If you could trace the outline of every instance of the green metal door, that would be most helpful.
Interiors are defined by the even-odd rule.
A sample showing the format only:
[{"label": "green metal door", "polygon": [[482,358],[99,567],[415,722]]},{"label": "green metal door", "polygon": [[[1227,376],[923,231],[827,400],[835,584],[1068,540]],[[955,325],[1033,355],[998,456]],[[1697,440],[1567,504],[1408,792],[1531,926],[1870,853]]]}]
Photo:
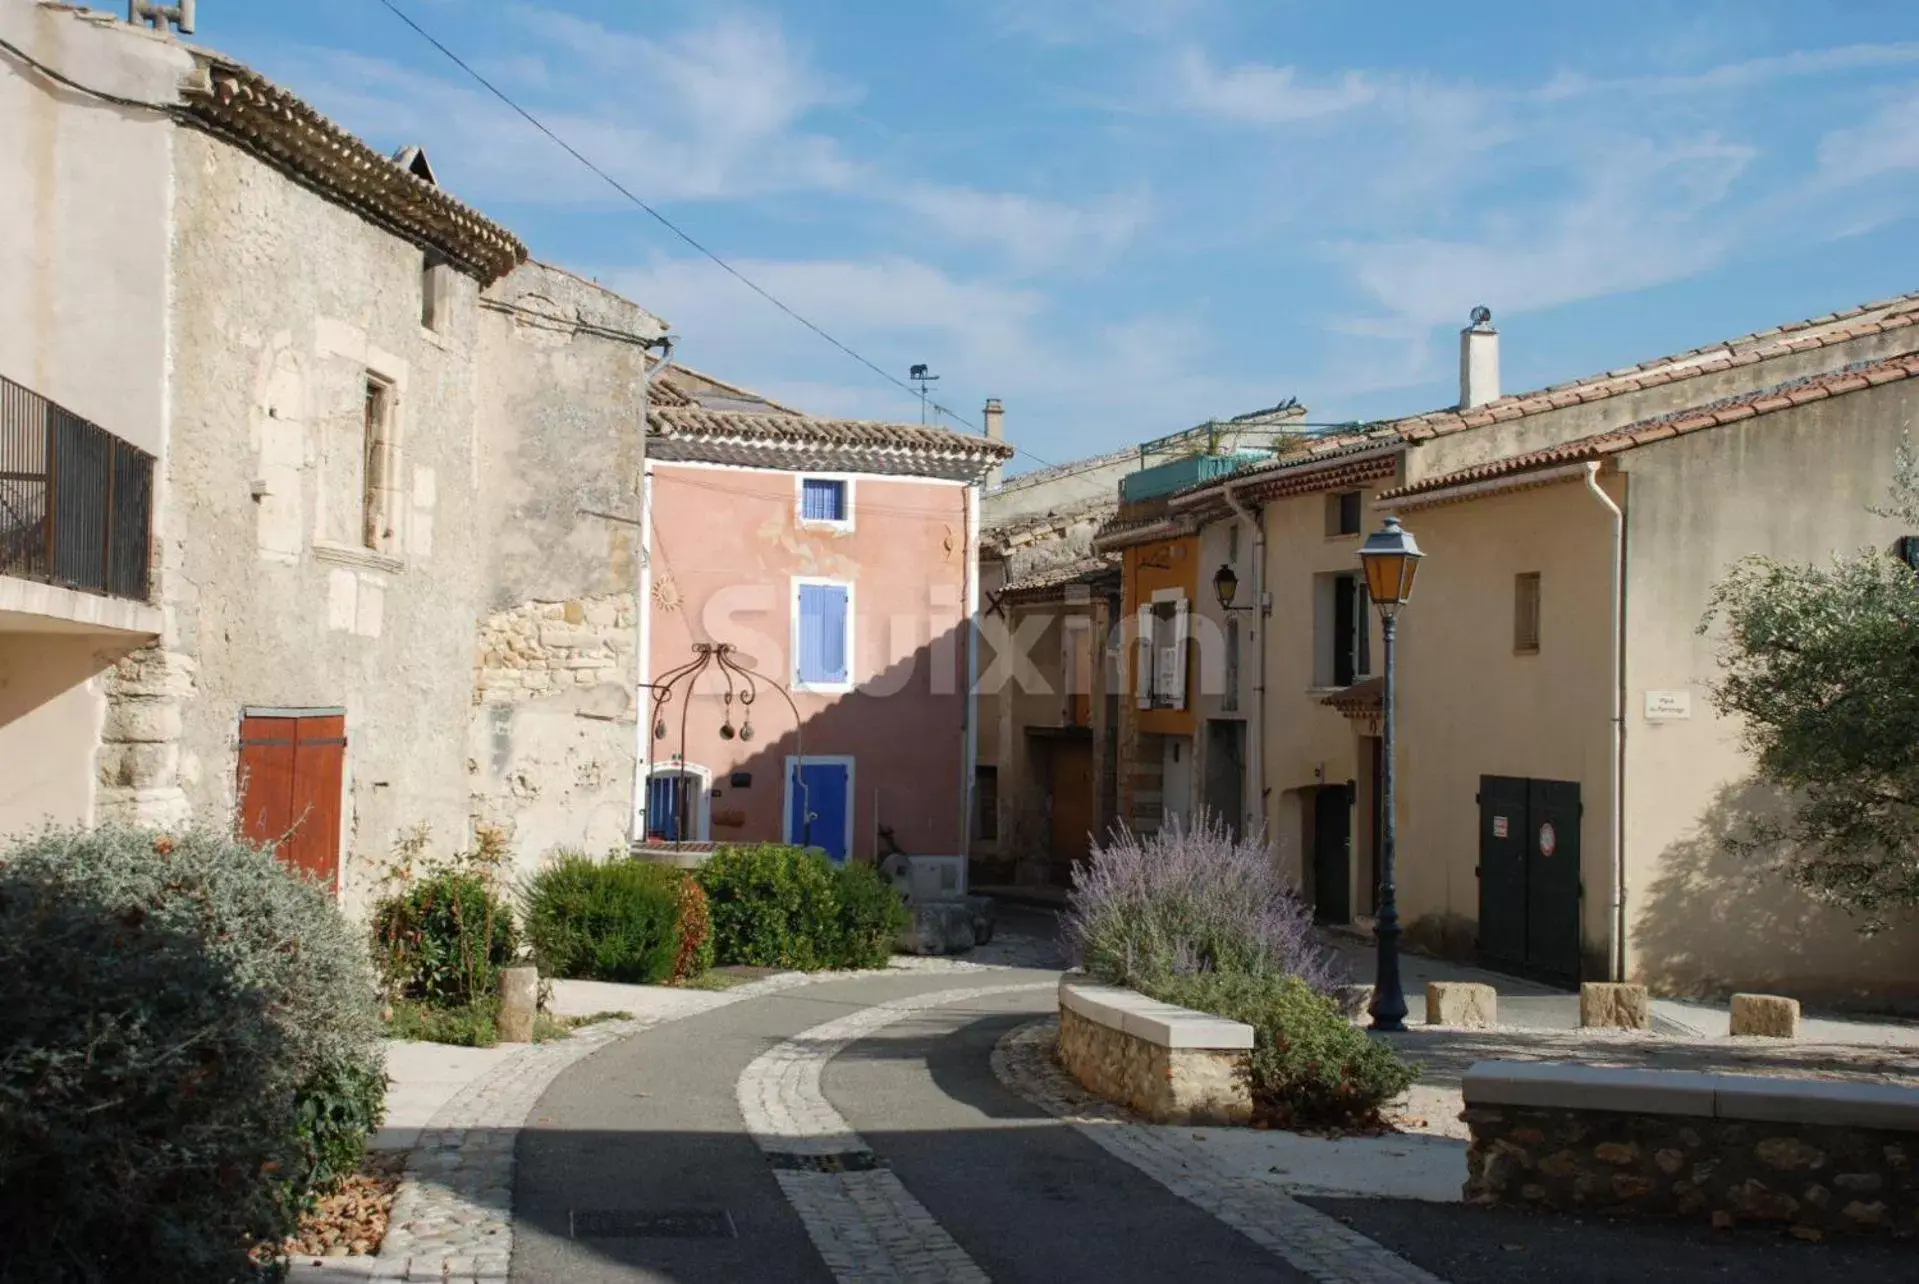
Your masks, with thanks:
[{"label": "green metal door", "polygon": [[1528,782],[1526,969],[1529,975],[1557,984],[1576,985],[1580,978],[1580,789],[1578,783],[1536,780]]}]

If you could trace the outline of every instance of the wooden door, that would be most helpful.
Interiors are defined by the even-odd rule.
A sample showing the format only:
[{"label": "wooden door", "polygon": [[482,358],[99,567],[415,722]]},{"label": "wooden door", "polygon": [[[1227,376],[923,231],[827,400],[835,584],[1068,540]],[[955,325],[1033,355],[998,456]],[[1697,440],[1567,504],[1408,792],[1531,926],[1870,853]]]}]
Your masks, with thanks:
[{"label": "wooden door", "polygon": [[1319,786],[1314,795],[1314,895],[1316,920],[1322,923],[1341,924],[1351,922],[1351,794],[1345,785]]},{"label": "wooden door", "polygon": [[346,739],[344,710],[251,710],[242,718],[239,748],[238,787],[241,834],[251,842],[274,845],[277,857],[330,889],[337,888]]},{"label": "wooden door", "polygon": [[1050,747],[1052,801],[1050,831],[1050,848],[1056,874],[1063,879],[1070,864],[1084,861],[1088,857],[1091,834],[1097,823],[1091,741],[1055,740]]}]

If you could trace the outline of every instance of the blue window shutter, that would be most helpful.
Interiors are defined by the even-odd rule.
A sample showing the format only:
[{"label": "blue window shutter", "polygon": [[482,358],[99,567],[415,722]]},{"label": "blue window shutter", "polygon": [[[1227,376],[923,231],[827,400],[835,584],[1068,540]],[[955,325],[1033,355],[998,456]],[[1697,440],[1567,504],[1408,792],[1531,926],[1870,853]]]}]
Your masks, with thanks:
[{"label": "blue window shutter", "polygon": [[828,682],[843,683],[848,681],[847,630],[847,589],[841,586],[824,587],[823,668]]},{"label": "blue window shutter", "polygon": [[846,486],[845,481],[805,477],[802,481],[802,517],[809,521],[846,521]]},{"label": "blue window shutter", "polygon": [[679,787],[683,777],[678,775],[655,774],[649,781],[648,796],[648,834],[672,841],[679,841],[678,825]]},{"label": "blue window shutter", "polygon": [[799,649],[797,676],[802,683],[843,683],[848,681],[848,665],[846,627],[848,589],[839,585],[801,585],[799,592]]}]

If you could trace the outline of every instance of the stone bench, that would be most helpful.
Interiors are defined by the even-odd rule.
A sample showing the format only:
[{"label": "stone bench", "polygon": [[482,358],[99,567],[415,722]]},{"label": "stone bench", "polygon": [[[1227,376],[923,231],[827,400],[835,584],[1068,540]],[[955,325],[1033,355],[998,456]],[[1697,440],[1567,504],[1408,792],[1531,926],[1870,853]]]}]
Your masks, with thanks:
[{"label": "stone bench", "polygon": [[1919,1089],[1893,1085],[1726,1074],[1588,1067],[1558,1063],[1493,1061],[1474,1064],[1463,1077],[1464,1117],[1472,1132],[1465,1196],[1471,1202],[1708,1219],[1723,1227],[1742,1220],[1785,1223],[1817,1233],[1872,1230],[1919,1234]]},{"label": "stone bench", "polygon": [[1070,975],[1060,981],[1060,1061],[1079,1083],[1101,1096],[1124,1103],[1154,1122],[1243,1124],[1251,1121],[1252,1103],[1246,1071],[1255,1039],[1252,1026],[1154,1000],[1125,988],[1101,985]]}]

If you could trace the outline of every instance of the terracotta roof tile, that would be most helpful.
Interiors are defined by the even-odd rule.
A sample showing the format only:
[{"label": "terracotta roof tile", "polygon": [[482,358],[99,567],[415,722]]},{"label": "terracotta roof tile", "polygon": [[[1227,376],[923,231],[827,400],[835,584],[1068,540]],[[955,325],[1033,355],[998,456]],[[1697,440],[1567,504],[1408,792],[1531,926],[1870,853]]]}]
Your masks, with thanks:
[{"label": "terracotta roof tile", "polygon": [[1676,436],[1730,424],[1919,375],[1919,352],[1856,365],[1733,397],[1702,407],[1691,407],[1620,428],[1525,453],[1493,460],[1381,493],[1380,500],[1410,497],[1484,480],[1597,459]]},{"label": "terracotta roof tile", "polygon": [[822,418],[798,414],[709,409],[693,406],[662,406],[648,411],[649,453],[663,459],[697,459],[712,462],[748,463],[756,456],[776,467],[826,467],[825,454],[846,463],[848,470],[923,475],[930,468],[939,475],[980,472],[1013,456],[1013,448],[1001,441],[918,425]]},{"label": "terracotta roof tile", "polygon": [[1030,573],[1008,583],[1002,591],[1002,595],[1030,596],[1052,590],[1061,590],[1073,584],[1091,584],[1120,574],[1120,564],[1116,559],[1104,557],[1091,557],[1077,559]]}]

